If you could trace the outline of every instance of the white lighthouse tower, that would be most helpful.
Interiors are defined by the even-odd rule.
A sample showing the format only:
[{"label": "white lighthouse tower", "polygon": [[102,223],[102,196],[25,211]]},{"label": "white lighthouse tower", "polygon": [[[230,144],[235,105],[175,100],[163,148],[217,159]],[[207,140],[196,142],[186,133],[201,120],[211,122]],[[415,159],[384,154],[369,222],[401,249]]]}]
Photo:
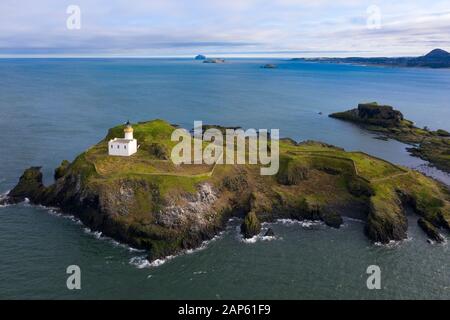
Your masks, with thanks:
[{"label": "white lighthouse tower", "polygon": [[133,129],[129,121],[125,124],[124,133],[124,138],[114,138],[108,142],[108,154],[114,156],[130,156],[137,152],[137,140],[133,136]]}]

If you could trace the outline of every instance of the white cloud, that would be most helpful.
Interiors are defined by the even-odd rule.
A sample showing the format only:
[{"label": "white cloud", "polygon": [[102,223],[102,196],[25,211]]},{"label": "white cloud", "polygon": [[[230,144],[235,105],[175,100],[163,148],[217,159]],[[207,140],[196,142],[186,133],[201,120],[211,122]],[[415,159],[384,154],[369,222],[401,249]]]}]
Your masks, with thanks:
[{"label": "white cloud", "polygon": [[[75,0],[68,3],[57,0],[1,0],[0,5],[0,53],[39,53],[94,54],[180,55],[200,52],[209,53],[257,52],[272,51],[342,51],[342,55],[351,50],[363,51],[367,54],[376,55],[418,54],[426,52],[432,46],[449,47],[450,38],[450,4],[448,0],[430,1],[393,1],[321,0],[316,1],[296,0],[233,0],[229,1],[138,0],[131,1],[119,0]],[[70,4],[80,5],[82,12],[82,29],[75,31],[65,29],[66,7]],[[366,30],[366,8],[372,4],[378,5],[382,12],[382,26],[380,30]]]}]

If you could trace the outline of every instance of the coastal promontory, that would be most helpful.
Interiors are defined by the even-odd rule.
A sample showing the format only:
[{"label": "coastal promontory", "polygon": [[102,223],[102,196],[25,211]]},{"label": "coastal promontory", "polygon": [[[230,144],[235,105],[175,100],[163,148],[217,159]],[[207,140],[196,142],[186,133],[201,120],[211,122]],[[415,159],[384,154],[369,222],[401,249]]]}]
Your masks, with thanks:
[{"label": "coastal promontory", "polygon": [[280,139],[280,168],[276,175],[268,176],[260,175],[260,165],[228,165],[224,164],[174,165],[169,156],[174,144],[170,137],[176,127],[161,119],[133,124],[134,134],[140,146],[136,153],[128,157],[108,156],[108,141],[124,132],[124,125],[111,128],[104,139],[79,155],[71,162],[65,161],[55,170],[54,183],[47,186],[43,184],[40,168],[35,166],[25,170],[18,183],[3,201],[12,204],[28,199],[31,203],[58,208],[64,213],[75,215],[88,227],[134,247],[147,250],[149,261],[197,247],[220,232],[232,216],[242,218],[242,230],[244,237],[252,237],[261,232],[261,222],[274,222],[278,219],[317,220],[333,228],[340,228],[346,215],[365,221],[365,234],[373,241],[385,243],[407,238],[408,223],[404,209],[411,206],[433,238],[440,239],[434,232],[447,232],[450,228],[450,194],[445,186],[417,172],[359,152],[350,152],[324,143],[308,141],[299,143],[289,139]]},{"label": "coastal promontory", "polygon": [[357,57],[335,58],[293,58],[294,61],[316,62],[325,63],[341,63],[348,64],[367,65],[391,67],[403,67],[426,68],[432,68],[437,69],[446,68],[450,68],[450,53],[442,49],[437,48],[424,55],[416,57]]},{"label": "coastal promontory", "polygon": [[450,173],[450,133],[445,130],[441,129],[434,131],[427,128],[417,128],[412,121],[404,119],[403,114],[391,106],[377,104],[375,101],[371,103],[360,103],[357,108],[342,112],[333,113],[329,115],[330,117],[352,122],[357,124],[368,130],[378,134],[381,137],[394,139],[412,146],[408,150],[411,154],[429,162],[437,168]]}]

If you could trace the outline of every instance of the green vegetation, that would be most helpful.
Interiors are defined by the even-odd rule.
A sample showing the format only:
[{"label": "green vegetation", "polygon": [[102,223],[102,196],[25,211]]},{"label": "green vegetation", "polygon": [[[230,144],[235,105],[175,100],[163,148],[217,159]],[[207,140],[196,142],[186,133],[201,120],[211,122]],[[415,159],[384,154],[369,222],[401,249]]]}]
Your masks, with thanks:
[{"label": "green vegetation", "polygon": [[55,169],[54,174],[54,179],[57,180],[62,177],[66,174],[70,164],[71,163],[67,160],[63,160],[60,165],[60,166]]},{"label": "green vegetation", "polygon": [[254,211],[250,211],[246,216],[243,223],[242,222],[241,229],[242,233],[245,238],[251,238],[259,233],[261,229],[261,224]]},{"label": "green vegetation", "polygon": [[384,106],[378,105],[375,101],[371,103],[359,104],[357,109],[350,110],[331,114],[330,117],[353,122],[359,124],[368,130],[378,133],[381,137],[394,139],[407,144],[414,145],[407,150],[413,155],[428,161],[433,165],[442,170],[450,173],[450,135],[447,131],[440,129],[436,131],[431,131],[426,128],[422,129],[415,127],[411,121],[404,119],[402,114],[398,111],[389,106]]},{"label": "green vegetation", "polygon": [[360,152],[346,152],[342,149],[322,143],[310,141],[298,143],[290,139],[280,139],[280,169],[276,176],[261,176],[259,165],[174,165],[167,157],[175,143],[169,140],[175,127],[159,119],[133,125],[140,147],[137,153],[129,157],[113,157],[107,155],[107,141],[111,138],[122,135],[123,125],[110,129],[106,138],[80,155],[71,163],[64,161],[55,171],[55,183],[47,188],[42,185],[42,175],[37,167],[25,171],[18,184],[10,193],[8,201],[19,202],[28,197],[32,202],[59,207],[63,210],[77,215],[86,225],[118,240],[149,251],[149,259],[152,260],[184,250],[196,247],[219,232],[231,216],[238,216],[245,219],[241,229],[246,238],[260,233],[260,223],[281,218],[321,220],[331,227],[339,228],[344,214],[366,219],[366,232],[371,240],[385,242],[406,238],[407,223],[404,208],[409,205],[422,217],[437,227],[450,228],[450,192],[439,183],[416,172]]}]

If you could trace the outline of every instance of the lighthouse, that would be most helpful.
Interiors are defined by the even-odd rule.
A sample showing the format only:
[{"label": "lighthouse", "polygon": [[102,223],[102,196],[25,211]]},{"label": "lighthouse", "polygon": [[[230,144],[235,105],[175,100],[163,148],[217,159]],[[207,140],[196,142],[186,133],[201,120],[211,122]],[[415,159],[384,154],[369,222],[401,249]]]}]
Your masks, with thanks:
[{"label": "lighthouse", "polygon": [[137,140],[133,136],[133,129],[129,121],[125,124],[124,133],[124,138],[114,138],[108,142],[108,154],[112,156],[130,156],[137,152]]}]

